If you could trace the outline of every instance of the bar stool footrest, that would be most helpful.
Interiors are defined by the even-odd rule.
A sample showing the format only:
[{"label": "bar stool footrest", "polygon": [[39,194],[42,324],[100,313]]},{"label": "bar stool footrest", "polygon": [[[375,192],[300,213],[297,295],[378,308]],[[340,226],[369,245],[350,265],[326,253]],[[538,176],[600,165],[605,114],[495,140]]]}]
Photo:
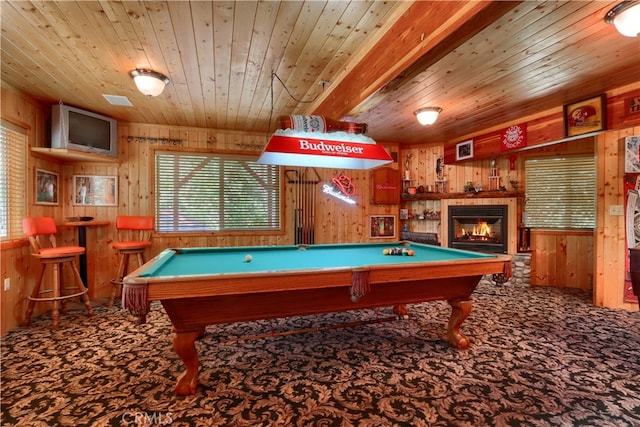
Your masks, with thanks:
[{"label": "bar stool footrest", "polygon": [[[32,301],[39,302],[53,301],[60,300],[64,300],[82,296],[88,292],[86,288],[84,291],[71,294],[67,294],[56,297],[33,297],[29,296],[28,299]],[[51,293],[51,290],[47,290],[39,293],[39,295],[42,294]]]}]

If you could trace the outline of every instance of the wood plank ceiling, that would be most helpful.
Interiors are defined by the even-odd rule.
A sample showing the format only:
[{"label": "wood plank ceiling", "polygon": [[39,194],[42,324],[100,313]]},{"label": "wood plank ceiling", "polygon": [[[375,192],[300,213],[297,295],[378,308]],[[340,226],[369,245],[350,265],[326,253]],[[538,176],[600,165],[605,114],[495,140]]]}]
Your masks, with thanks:
[{"label": "wood plank ceiling", "polygon": [[[620,36],[602,17],[619,1],[486,1],[476,2],[426,1],[422,2],[342,1],[9,1],[0,2],[1,28],[1,79],[49,104],[62,102],[105,114],[122,121],[263,132],[273,132],[277,115],[322,113],[330,117],[369,123],[369,135],[377,140],[404,143],[454,143],[466,135],[620,87],[640,85],[640,39]],[[127,73],[134,68],[149,68],[168,75],[172,82],[158,98],[148,98],[139,93]],[[438,106],[444,109],[435,125],[423,128],[411,113],[422,106]],[[134,107],[111,106],[102,94],[128,97]]]}]

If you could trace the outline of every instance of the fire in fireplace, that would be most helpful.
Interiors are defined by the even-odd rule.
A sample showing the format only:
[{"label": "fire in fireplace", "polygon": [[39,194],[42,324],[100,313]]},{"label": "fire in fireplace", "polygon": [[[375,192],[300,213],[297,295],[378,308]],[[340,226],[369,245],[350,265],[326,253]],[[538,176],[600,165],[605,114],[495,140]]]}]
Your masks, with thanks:
[{"label": "fire in fireplace", "polygon": [[493,231],[493,227],[489,225],[484,221],[478,221],[477,226],[475,223],[470,227],[460,226],[461,235],[456,237],[461,240],[478,241],[496,241],[497,239]]},{"label": "fire in fireplace", "polygon": [[468,205],[464,206],[449,206],[449,246],[455,248],[481,252],[498,253],[507,253],[507,229],[507,219],[508,205]]}]

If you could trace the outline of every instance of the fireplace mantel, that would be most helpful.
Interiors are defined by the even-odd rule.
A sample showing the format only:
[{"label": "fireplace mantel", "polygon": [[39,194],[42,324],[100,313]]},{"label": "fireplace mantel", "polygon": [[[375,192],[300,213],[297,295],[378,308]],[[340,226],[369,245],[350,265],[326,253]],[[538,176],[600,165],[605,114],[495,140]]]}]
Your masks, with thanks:
[{"label": "fireplace mantel", "polygon": [[525,196],[523,192],[513,191],[482,191],[478,192],[447,193],[438,192],[418,193],[419,194],[412,195],[405,193],[401,194],[404,201],[421,200],[431,200],[454,199],[462,199],[469,200],[491,198],[491,199],[516,198],[522,198]]},{"label": "fireplace mantel", "polygon": [[[455,198],[443,199],[441,202],[441,218],[449,218],[449,207],[456,205],[508,205],[508,211],[507,218],[508,220],[508,241],[507,246],[509,255],[517,253],[517,245],[518,227],[519,221],[518,217],[517,204],[518,197],[488,198]],[[449,247],[448,237],[449,233],[448,227],[448,221],[444,220],[441,223],[441,241],[442,246]],[[504,194],[506,192],[499,192]]]}]

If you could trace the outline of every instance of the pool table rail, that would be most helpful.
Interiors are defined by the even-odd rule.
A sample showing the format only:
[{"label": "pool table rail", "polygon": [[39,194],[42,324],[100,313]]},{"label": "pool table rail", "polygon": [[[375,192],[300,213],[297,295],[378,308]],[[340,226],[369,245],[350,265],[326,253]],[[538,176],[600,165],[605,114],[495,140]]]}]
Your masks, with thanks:
[{"label": "pool table rail", "polygon": [[273,292],[312,289],[320,287],[341,287],[352,284],[354,272],[368,271],[370,285],[378,283],[414,281],[429,278],[445,277],[450,278],[477,275],[505,273],[505,263],[510,265],[511,259],[508,255],[499,255],[495,257],[465,260],[457,260],[454,267],[450,261],[423,262],[419,261],[393,265],[379,265],[357,266],[279,271],[265,271],[242,273],[226,273],[211,275],[141,276],[140,273],[145,271],[158,259],[163,257],[164,251],[123,279],[125,284],[147,286],[148,299],[153,300],[195,298],[217,295],[232,295],[262,292]]}]

